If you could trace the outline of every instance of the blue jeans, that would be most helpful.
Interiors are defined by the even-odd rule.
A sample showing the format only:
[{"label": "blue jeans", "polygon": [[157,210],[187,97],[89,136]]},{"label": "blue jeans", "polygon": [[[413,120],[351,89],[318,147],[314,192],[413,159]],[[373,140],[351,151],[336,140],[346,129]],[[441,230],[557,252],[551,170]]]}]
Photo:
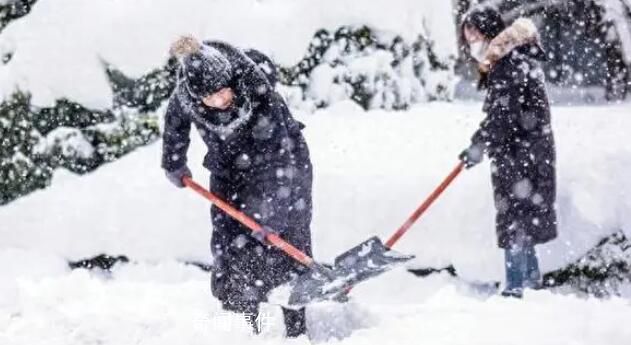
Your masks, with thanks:
[{"label": "blue jeans", "polygon": [[541,277],[539,269],[538,261],[534,245],[528,244],[518,244],[504,250],[505,251],[506,284],[505,293],[521,295],[522,289],[529,288],[536,289],[540,287],[540,279]]}]

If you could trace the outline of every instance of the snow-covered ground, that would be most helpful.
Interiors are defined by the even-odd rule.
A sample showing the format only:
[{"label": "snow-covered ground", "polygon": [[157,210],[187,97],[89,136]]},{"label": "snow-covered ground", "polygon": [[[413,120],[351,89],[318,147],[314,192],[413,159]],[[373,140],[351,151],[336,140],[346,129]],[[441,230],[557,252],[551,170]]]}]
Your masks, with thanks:
[{"label": "snow-covered ground", "polygon": [[[148,344],[246,342],[257,343],[282,343],[279,312],[270,306],[265,310],[273,322],[261,338],[252,338],[246,330],[224,330],[226,317],[210,297],[208,277],[197,269],[177,263],[183,260],[209,260],[208,245],[210,233],[208,204],[193,193],[171,187],[159,168],[160,143],[140,149],[82,178],[58,170],[52,186],[0,209],[0,344]],[[374,234],[387,238],[457,162],[456,157],[481,119],[478,102],[449,104],[437,103],[417,106],[406,112],[364,111],[347,101],[326,110],[297,116],[307,124],[306,134],[316,171],[313,234],[316,257],[325,261]],[[631,318],[631,303],[625,299],[593,300],[542,292],[528,293],[523,301],[479,297],[443,275],[419,280],[401,269],[354,289],[352,305],[317,305],[309,311],[313,339],[323,341],[332,335],[345,336],[341,344],[625,344],[631,342],[631,329],[622,321]],[[619,228],[631,232],[631,148],[627,141],[630,104],[605,106],[555,107],[553,113],[558,152],[558,199],[561,238],[539,249],[545,271],[565,265],[592,247],[599,238]],[[496,247],[488,163],[464,173],[395,248],[417,256],[414,266],[439,266],[452,262],[464,279],[493,280],[502,278],[501,252]],[[127,255],[137,263],[117,267],[112,274],[104,275],[82,271],[69,272],[65,262],[102,253]],[[195,134],[190,156],[195,178],[204,183],[208,179],[200,164],[204,147]],[[292,343],[308,343],[304,337]]]},{"label": "snow-covered ground", "polygon": [[[0,208],[0,345],[173,344],[251,343],[255,344],[308,343],[306,338],[284,341],[278,308],[268,305],[263,312],[269,319],[262,336],[254,338],[218,306],[210,296],[208,276],[197,268],[181,264],[183,260],[210,261],[208,246],[210,234],[208,203],[189,191],[172,188],[159,168],[160,143],[143,148],[82,178],[57,170],[52,186]],[[111,63],[128,75],[135,78],[165,63],[169,43],[183,32],[260,49],[284,65],[292,65],[302,57],[313,34],[320,28],[335,29],[342,25],[367,25],[411,39],[422,33],[432,39],[437,53],[444,58],[456,52],[455,26],[452,22],[452,2],[443,0],[213,0],[150,0],[65,0],[39,0],[29,15],[13,22],[0,34],[0,55],[11,56],[10,62],[0,65],[0,98],[19,88],[33,93],[32,105],[49,106],[58,98],[67,98],[93,108],[111,107],[112,94],[101,62]],[[316,258],[326,261],[372,235],[389,236],[457,162],[456,157],[481,119],[479,102],[420,105],[406,112],[364,111],[347,101],[312,114],[297,114],[308,127],[305,132],[310,145],[316,173],[313,236]],[[522,301],[483,296],[470,291],[461,282],[440,274],[419,280],[401,268],[352,290],[353,302],[345,305],[319,304],[309,309],[310,336],[314,341],[347,344],[551,344],[627,345],[631,343],[631,303],[624,299],[595,300],[545,292],[528,292]],[[631,147],[627,142],[631,104],[553,108],[558,151],[560,238],[539,249],[544,271],[564,266],[593,246],[599,238],[621,228],[631,235]],[[464,173],[395,248],[418,257],[411,265],[440,267],[452,263],[464,279],[485,281],[502,279],[502,255],[495,245],[492,199],[488,163]],[[111,273],[68,270],[67,262],[102,253],[128,255],[134,262],[116,267]],[[189,159],[196,178],[205,185],[208,175],[200,166],[204,148],[195,135]],[[580,93],[555,97],[560,104],[594,100],[593,95]]]},{"label": "snow-covered ground", "polygon": [[[240,320],[223,313],[216,302],[208,297],[208,278],[194,269],[164,263],[156,265],[139,265],[117,269],[110,279],[80,271],[60,275],[27,279],[22,279],[16,284],[18,291],[11,299],[9,306],[0,308],[0,343],[7,345],[63,344],[68,345],[103,344],[151,344],[160,345],[183,344],[310,344],[306,337],[291,341],[282,338],[281,315],[278,309],[267,305],[263,310],[263,334],[259,337],[252,336]],[[345,344],[392,344],[527,345],[590,344],[627,345],[631,336],[627,321],[631,315],[629,300],[582,300],[572,296],[553,295],[547,292],[529,293],[522,301],[495,297],[482,299],[463,292],[443,277],[419,280],[401,272],[394,272],[354,291],[354,301],[346,305],[320,304],[308,310],[308,323],[312,340],[318,343]]]}]

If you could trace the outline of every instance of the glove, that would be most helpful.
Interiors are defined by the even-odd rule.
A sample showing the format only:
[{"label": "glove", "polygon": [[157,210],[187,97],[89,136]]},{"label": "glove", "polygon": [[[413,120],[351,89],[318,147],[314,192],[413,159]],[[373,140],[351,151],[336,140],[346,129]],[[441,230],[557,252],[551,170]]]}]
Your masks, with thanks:
[{"label": "glove", "polygon": [[191,178],[192,176],[190,169],[185,165],[173,171],[169,171],[165,170],[166,177],[168,178],[170,182],[176,186],[176,187],[181,188],[185,187],[185,185],[183,181],[184,177],[188,177]]},{"label": "glove", "polygon": [[464,163],[466,168],[469,169],[478,164],[482,161],[484,156],[484,152],[483,148],[479,145],[474,145],[476,144],[470,146],[470,147],[466,149],[459,155],[459,159]]}]

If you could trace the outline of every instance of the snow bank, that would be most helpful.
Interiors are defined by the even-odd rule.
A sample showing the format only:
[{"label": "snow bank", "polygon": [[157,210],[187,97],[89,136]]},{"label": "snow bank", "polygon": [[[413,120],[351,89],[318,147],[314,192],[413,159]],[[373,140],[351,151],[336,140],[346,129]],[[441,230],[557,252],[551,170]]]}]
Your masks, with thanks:
[{"label": "snow bank", "polygon": [[51,105],[56,98],[66,97],[91,108],[110,107],[112,96],[101,62],[108,61],[127,75],[138,77],[150,70],[162,65],[166,59],[169,44],[180,34],[191,33],[200,37],[226,40],[241,46],[256,48],[270,54],[279,62],[286,65],[294,64],[302,57],[313,34],[320,28],[335,29],[342,25],[368,25],[398,33],[411,40],[421,33],[426,33],[435,40],[435,49],[440,58],[456,52],[456,45],[451,2],[442,0],[375,0],[371,1],[351,0],[258,0],[182,0],[175,2],[168,0],[137,0],[132,2],[124,0],[67,0],[62,4],[52,0],[39,0],[29,15],[9,25],[0,35],[0,53],[15,52],[10,62],[0,66],[0,95],[10,93],[15,86],[33,93],[33,102],[37,105]]},{"label": "snow bank", "polygon": [[[315,167],[315,176],[313,237],[316,257],[327,260],[374,234],[387,238],[456,164],[456,156],[467,144],[481,117],[479,103],[450,104],[438,103],[418,106],[408,112],[390,113],[382,111],[365,112],[353,103],[343,102],[312,116],[300,116],[307,125],[305,133],[310,146]],[[50,188],[20,199],[0,210],[0,251],[9,248],[21,248],[75,260],[104,252],[113,255],[124,254],[138,260],[156,261],[171,259],[209,260],[208,245],[211,230],[207,203],[191,192],[172,188],[159,168],[160,145],[156,144],[137,150],[116,163],[101,168],[92,174],[81,178],[58,171]],[[631,183],[628,178],[631,156],[627,135],[631,120],[628,115],[629,104],[603,107],[558,107],[553,109],[554,123],[558,152],[558,201],[560,221],[560,239],[539,248],[544,271],[563,266],[583,254],[603,236],[621,228],[631,235]],[[494,215],[488,162],[475,169],[465,172],[399,244],[396,249],[417,255],[415,265],[438,266],[451,263],[468,279],[502,279],[502,253],[495,245]],[[205,148],[194,134],[189,158],[196,179],[206,185],[207,174],[200,165]]]},{"label": "snow bank", "polygon": [[312,343],[305,336],[291,341],[283,338],[282,315],[279,309],[268,305],[262,308],[263,334],[253,337],[242,319],[222,311],[218,302],[209,297],[207,276],[190,268],[165,263],[158,265],[123,266],[107,276],[80,271],[38,279],[18,280],[14,296],[0,295],[0,343],[10,345],[62,344],[67,345],[101,344],[108,345],[137,343],[158,345],[185,344],[195,345],[232,343],[237,344],[337,344],[344,345],[383,344],[556,345],[560,344],[593,345],[627,345],[631,331],[622,321],[631,318],[631,310],[626,300],[614,299],[604,301],[554,295],[547,292],[527,293],[522,301],[497,297],[484,300],[464,294],[440,276],[420,281],[403,272],[391,272],[386,280],[372,281],[383,287],[398,283],[398,292],[373,296],[366,289],[353,291],[354,301],[347,304],[316,304],[307,310],[307,323]]}]

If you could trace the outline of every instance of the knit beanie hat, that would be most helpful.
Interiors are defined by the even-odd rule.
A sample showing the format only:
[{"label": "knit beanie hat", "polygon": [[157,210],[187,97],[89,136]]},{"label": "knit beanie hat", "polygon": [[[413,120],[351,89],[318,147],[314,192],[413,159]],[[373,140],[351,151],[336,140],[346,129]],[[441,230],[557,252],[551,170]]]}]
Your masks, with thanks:
[{"label": "knit beanie hat", "polygon": [[184,36],[174,42],[170,50],[171,54],[177,58],[180,63],[181,68],[180,81],[194,99],[201,99],[222,89],[231,85],[232,77],[232,66],[226,57],[218,50],[212,47],[202,44],[194,38],[190,36]]}]

